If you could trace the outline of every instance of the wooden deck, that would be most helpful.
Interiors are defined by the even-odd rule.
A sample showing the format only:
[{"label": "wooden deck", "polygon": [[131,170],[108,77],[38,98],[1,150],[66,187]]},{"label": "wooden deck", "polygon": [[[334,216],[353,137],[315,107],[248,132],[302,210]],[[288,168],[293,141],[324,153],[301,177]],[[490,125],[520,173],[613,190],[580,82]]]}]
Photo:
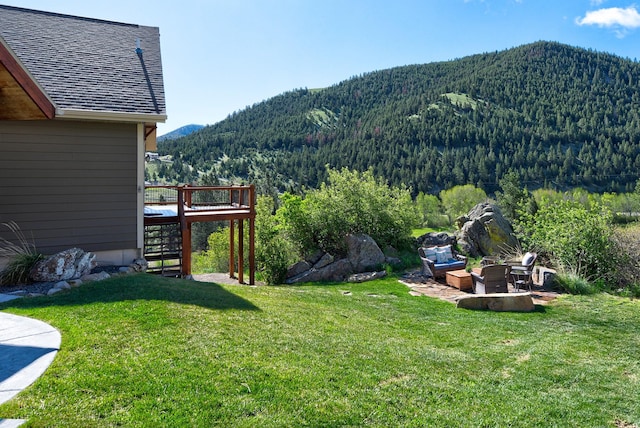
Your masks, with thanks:
[{"label": "wooden deck", "polygon": [[[249,284],[255,284],[255,191],[254,185],[246,186],[186,186],[146,186],[145,191],[145,227],[172,224],[179,224],[181,235],[181,273],[183,277],[191,274],[191,225],[196,222],[228,221],[230,233],[229,268],[229,276],[235,279],[236,261],[237,256],[237,278],[240,283],[244,283],[244,261],[242,256],[244,252],[244,244],[245,222],[248,223],[249,253]],[[234,254],[235,238],[238,242],[238,255]],[[173,256],[172,251],[166,252]]]}]

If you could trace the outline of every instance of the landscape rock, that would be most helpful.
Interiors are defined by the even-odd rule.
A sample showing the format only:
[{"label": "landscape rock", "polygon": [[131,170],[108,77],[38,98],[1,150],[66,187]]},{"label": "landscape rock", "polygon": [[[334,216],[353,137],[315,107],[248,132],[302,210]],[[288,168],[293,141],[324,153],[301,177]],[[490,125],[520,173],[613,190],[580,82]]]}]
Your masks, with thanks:
[{"label": "landscape rock", "polygon": [[494,293],[490,294],[466,295],[456,298],[456,308],[479,310],[488,310],[501,312],[505,311],[516,312],[529,312],[534,311],[535,307],[530,293]]},{"label": "landscape rock", "polygon": [[557,273],[555,270],[541,266],[535,266],[534,269],[532,278],[535,285],[549,289],[553,287],[554,280]]},{"label": "landscape rock", "polygon": [[54,288],[58,288],[62,290],[66,290],[71,289],[71,285],[66,281],[60,281],[55,284],[54,283]]},{"label": "landscape rock", "polygon": [[79,279],[73,279],[66,281],[73,287],[79,287],[83,282],[82,280],[78,278]]},{"label": "landscape rock", "polygon": [[84,251],[78,248],[72,248],[53,255],[42,260],[35,264],[30,273],[30,279],[35,282],[55,282],[74,278],[78,278],[89,273],[95,266],[95,254]]},{"label": "landscape rock", "polygon": [[148,263],[146,259],[142,258],[137,258],[128,266],[136,272],[146,272],[148,268]]},{"label": "landscape rock", "polygon": [[457,222],[460,228],[457,234],[457,241],[462,251],[472,257],[487,256],[495,256],[518,246],[518,241],[514,233],[511,225],[505,218],[498,207],[489,203],[479,203],[465,216],[460,217]]},{"label": "landscape rock", "polygon": [[365,272],[378,267],[386,261],[386,257],[373,238],[365,234],[360,235],[348,235],[346,240],[348,251],[347,257],[353,268],[353,273],[358,273]]},{"label": "landscape rock", "polygon": [[94,281],[99,281],[107,279],[111,277],[110,274],[104,271],[85,275],[80,278],[83,282]]},{"label": "landscape rock", "polygon": [[325,254],[325,252],[321,250],[319,250],[312,253],[312,254],[305,257],[305,260],[309,262],[311,266],[315,265]]},{"label": "landscape rock", "polygon": [[352,271],[352,267],[350,263],[347,259],[340,259],[332,263],[319,269],[313,268],[302,273],[285,281],[288,284],[292,284],[308,282],[335,281],[344,281]]},{"label": "landscape rock", "polygon": [[286,279],[292,278],[295,277],[312,268],[312,264],[305,260],[302,260],[289,267],[286,274]]},{"label": "landscape rock", "polygon": [[455,246],[457,239],[455,235],[450,235],[444,232],[429,232],[415,239],[418,247],[426,247],[439,246],[450,245]]},{"label": "landscape rock", "polygon": [[63,291],[61,288],[51,288],[47,293],[48,296],[51,296],[60,292]]},{"label": "landscape rock", "polygon": [[321,269],[327,266],[335,261],[334,257],[330,254],[329,253],[325,253],[313,266],[313,268],[317,269]]},{"label": "landscape rock", "polygon": [[359,283],[377,279],[382,278],[387,276],[387,271],[378,271],[376,272],[368,272],[353,274],[348,277],[347,282],[354,283]]},{"label": "landscape rock", "polygon": [[346,239],[348,253],[346,258],[336,260],[330,253],[314,253],[311,260],[301,261],[291,266],[287,271],[285,283],[292,284],[308,282],[335,281],[345,281],[352,275],[370,271],[379,267],[384,263],[401,264],[401,260],[393,257],[386,257],[374,240],[369,235],[349,235]]}]

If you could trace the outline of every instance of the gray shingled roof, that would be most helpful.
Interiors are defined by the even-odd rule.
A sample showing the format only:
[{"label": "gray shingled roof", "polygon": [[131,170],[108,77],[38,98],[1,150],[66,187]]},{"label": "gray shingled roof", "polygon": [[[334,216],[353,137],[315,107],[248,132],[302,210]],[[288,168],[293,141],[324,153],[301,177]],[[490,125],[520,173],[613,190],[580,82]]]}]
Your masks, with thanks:
[{"label": "gray shingled roof", "polygon": [[[166,113],[159,36],[159,28],[112,22],[31,10],[0,5],[0,36],[19,59],[59,109],[74,109],[91,111],[162,115]],[[139,38],[142,55],[136,53],[136,42]]]}]

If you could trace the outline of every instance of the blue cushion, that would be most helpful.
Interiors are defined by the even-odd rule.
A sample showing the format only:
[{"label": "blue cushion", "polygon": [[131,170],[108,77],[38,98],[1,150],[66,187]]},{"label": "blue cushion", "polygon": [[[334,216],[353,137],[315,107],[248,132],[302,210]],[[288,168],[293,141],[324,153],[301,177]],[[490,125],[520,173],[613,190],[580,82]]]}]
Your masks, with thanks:
[{"label": "blue cushion", "polygon": [[434,266],[435,269],[450,268],[458,268],[462,269],[466,266],[464,261],[455,260],[451,260],[446,263],[435,263]]}]

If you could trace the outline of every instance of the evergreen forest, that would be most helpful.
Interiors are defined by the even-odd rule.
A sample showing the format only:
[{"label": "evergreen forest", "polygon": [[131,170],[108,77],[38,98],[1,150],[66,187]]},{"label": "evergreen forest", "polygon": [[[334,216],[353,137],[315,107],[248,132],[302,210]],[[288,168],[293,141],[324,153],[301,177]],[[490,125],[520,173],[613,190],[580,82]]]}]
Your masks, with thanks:
[{"label": "evergreen forest", "polygon": [[231,114],[224,120],[183,137],[158,143],[158,153],[173,160],[173,165],[164,163],[153,172],[153,180],[169,182],[204,182],[210,184],[226,180],[257,183],[260,192],[289,191],[298,192],[308,188],[315,188],[327,178],[327,166],[334,169],[371,170],[391,184],[409,186],[414,196],[420,192],[434,194],[457,185],[472,184],[492,194],[499,189],[499,180],[509,173],[516,174],[523,187],[562,190],[581,187],[593,192],[631,192],[638,181],[640,166],[640,63],[613,55],[552,42],[537,42],[503,51],[485,53],[444,62],[402,66],[357,76],[323,89],[299,89],[284,93]]}]

